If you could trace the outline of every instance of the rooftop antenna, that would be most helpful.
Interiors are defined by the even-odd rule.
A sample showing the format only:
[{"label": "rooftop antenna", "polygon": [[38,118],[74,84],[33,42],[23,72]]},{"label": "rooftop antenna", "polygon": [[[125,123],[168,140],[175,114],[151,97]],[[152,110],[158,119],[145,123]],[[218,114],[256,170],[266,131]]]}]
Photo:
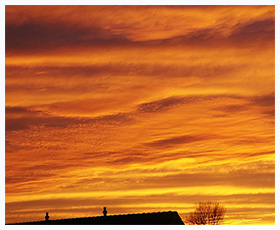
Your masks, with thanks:
[{"label": "rooftop antenna", "polygon": [[107,212],[106,207],[104,207],[103,214],[105,216],[107,216]]},{"label": "rooftop antenna", "polygon": [[48,221],[49,219],[48,211],[47,213],[46,211],[45,221]]}]

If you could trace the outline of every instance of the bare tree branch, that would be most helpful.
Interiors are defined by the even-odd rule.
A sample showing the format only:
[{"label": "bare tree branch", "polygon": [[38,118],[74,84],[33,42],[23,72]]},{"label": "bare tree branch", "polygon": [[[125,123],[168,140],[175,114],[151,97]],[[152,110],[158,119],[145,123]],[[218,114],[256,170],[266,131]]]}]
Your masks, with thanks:
[{"label": "bare tree branch", "polygon": [[187,218],[186,222],[191,225],[217,225],[222,224],[226,210],[226,209],[217,202],[213,202],[207,201],[209,202],[198,202],[200,203],[196,205],[195,211],[190,213]]}]

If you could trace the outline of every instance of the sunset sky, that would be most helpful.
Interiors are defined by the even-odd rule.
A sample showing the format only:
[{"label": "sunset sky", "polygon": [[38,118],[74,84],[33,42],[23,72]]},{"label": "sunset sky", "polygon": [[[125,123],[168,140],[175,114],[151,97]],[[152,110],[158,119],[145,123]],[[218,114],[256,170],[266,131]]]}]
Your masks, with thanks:
[{"label": "sunset sky", "polygon": [[103,207],[107,207],[108,215],[117,214],[168,211],[177,211],[183,220],[199,201],[219,201],[227,210],[224,224],[274,224],[275,206],[275,101],[275,17],[274,6],[6,6],[5,113],[5,152],[5,199],[6,223],[44,220],[45,212],[49,211],[50,219],[70,218],[102,215]]}]

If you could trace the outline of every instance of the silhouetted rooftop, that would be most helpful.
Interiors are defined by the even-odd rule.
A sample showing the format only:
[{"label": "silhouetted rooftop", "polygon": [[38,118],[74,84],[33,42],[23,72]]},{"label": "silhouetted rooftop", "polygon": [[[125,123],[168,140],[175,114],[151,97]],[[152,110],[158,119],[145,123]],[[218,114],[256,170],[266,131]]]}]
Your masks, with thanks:
[{"label": "silhouetted rooftop", "polygon": [[169,211],[167,212],[141,213],[135,214],[114,215],[102,216],[80,218],[64,219],[56,220],[40,221],[34,222],[14,223],[20,225],[185,225],[176,211]]}]

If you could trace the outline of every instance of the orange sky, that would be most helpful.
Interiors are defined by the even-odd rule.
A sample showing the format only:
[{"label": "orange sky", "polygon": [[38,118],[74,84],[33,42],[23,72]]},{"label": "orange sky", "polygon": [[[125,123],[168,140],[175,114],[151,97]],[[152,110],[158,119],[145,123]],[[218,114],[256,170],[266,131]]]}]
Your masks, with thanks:
[{"label": "orange sky", "polygon": [[274,98],[275,80],[275,19],[274,6],[21,6],[6,6],[6,160],[6,223],[42,220],[47,210],[53,219],[101,215],[104,205],[110,214],[177,210],[183,220],[196,203],[202,201],[218,201],[227,208],[225,224],[274,224],[275,202],[274,158],[275,148]]}]

